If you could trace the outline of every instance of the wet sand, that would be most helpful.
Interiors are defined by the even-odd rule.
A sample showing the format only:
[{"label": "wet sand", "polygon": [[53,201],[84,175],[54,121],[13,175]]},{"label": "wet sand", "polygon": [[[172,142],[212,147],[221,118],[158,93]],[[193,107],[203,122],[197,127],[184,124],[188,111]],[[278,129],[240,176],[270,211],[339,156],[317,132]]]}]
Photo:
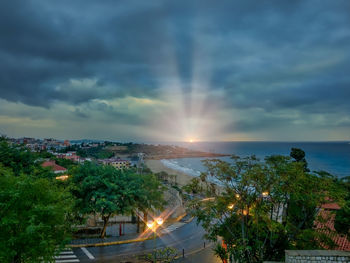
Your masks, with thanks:
[{"label": "wet sand", "polygon": [[182,186],[188,184],[193,177],[182,172],[174,169],[169,168],[163,164],[162,164],[161,160],[155,160],[151,159],[153,160],[145,160],[145,165],[151,169],[153,173],[157,173],[163,171],[169,174],[173,175],[177,175],[177,183]]}]

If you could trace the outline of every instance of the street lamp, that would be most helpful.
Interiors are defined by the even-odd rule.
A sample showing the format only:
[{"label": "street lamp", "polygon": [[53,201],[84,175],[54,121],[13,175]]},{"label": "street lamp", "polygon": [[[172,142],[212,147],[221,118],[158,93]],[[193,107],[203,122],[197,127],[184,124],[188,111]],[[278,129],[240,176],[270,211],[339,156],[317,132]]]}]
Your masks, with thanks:
[{"label": "street lamp", "polygon": [[156,221],[158,225],[162,225],[164,221],[162,218],[157,218]]},{"label": "street lamp", "polygon": [[158,218],[154,221],[149,220],[146,225],[147,225],[148,228],[154,232],[154,260],[156,263],[156,236],[157,226],[159,226],[163,224],[164,222],[163,218],[160,217]]},{"label": "street lamp", "polygon": [[154,226],[154,222],[150,220],[149,221],[148,220],[146,224],[148,228],[152,230],[153,226]]},{"label": "street lamp", "polygon": [[269,192],[268,191],[264,191],[263,193],[262,191],[262,195],[263,197],[267,197],[269,194]]}]

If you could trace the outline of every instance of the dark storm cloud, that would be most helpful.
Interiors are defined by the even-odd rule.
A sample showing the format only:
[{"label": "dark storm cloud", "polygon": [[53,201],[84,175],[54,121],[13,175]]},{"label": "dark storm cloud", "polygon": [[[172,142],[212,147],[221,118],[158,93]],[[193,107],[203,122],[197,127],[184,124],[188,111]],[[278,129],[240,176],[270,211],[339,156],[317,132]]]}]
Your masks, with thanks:
[{"label": "dark storm cloud", "polygon": [[[98,99],[110,99],[128,96],[155,98],[162,83],[170,83],[178,78],[184,93],[191,93],[194,70],[196,66],[200,76],[207,78],[209,87],[206,111],[211,108],[210,91],[221,90],[224,94],[220,105],[226,109],[261,109],[267,113],[283,110],[297,110],[300,114],[337,113],[342,116],[349,115],[350,79],[348,72],[350,65],[350,5],[349,1],[290,1],[190,1],[186,0],[174,1],[153,0],[145,1],[49,1],[39,0],[25,1],[0,1],[0,98],[35,106],[48,107],[57,102],[79,105]],[[290,119],[261,115],[258,121],[240,121],[233,126],[248,131],[262,125],[272,127]],[[121,114],[117,109],[95,105],[97,111],[106,111],[106,116],[134,123],[145,123],[139,116]],[[89,118],[87,114],[77,109],[74,113],[78,118]],[[190,109],[191,99],[188,95],[185,105]]]}]

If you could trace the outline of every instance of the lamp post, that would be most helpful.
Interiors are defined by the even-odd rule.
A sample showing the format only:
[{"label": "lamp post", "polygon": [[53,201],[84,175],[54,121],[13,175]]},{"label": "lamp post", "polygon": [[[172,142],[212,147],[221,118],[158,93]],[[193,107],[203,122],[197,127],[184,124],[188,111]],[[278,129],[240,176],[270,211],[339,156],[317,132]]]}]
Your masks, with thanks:
[{"label": "lamp post", "polygon": [[151,221],[151,220],[147,222],[147,227],[154,232],[154,262],[156,262],[156,233],[158,226],[162,225],[164,222],[164,220],[160,217],[155,220],[156,221]]}]

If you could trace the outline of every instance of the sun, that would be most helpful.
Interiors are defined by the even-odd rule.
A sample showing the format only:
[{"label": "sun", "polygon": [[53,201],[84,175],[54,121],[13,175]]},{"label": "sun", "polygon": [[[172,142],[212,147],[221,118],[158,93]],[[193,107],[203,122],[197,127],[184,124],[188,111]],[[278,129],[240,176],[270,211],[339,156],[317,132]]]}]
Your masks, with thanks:
[{"label": "sun", "polygon": [[189,139],[189,142],[192,143],[194,142],[194,139]]}]

